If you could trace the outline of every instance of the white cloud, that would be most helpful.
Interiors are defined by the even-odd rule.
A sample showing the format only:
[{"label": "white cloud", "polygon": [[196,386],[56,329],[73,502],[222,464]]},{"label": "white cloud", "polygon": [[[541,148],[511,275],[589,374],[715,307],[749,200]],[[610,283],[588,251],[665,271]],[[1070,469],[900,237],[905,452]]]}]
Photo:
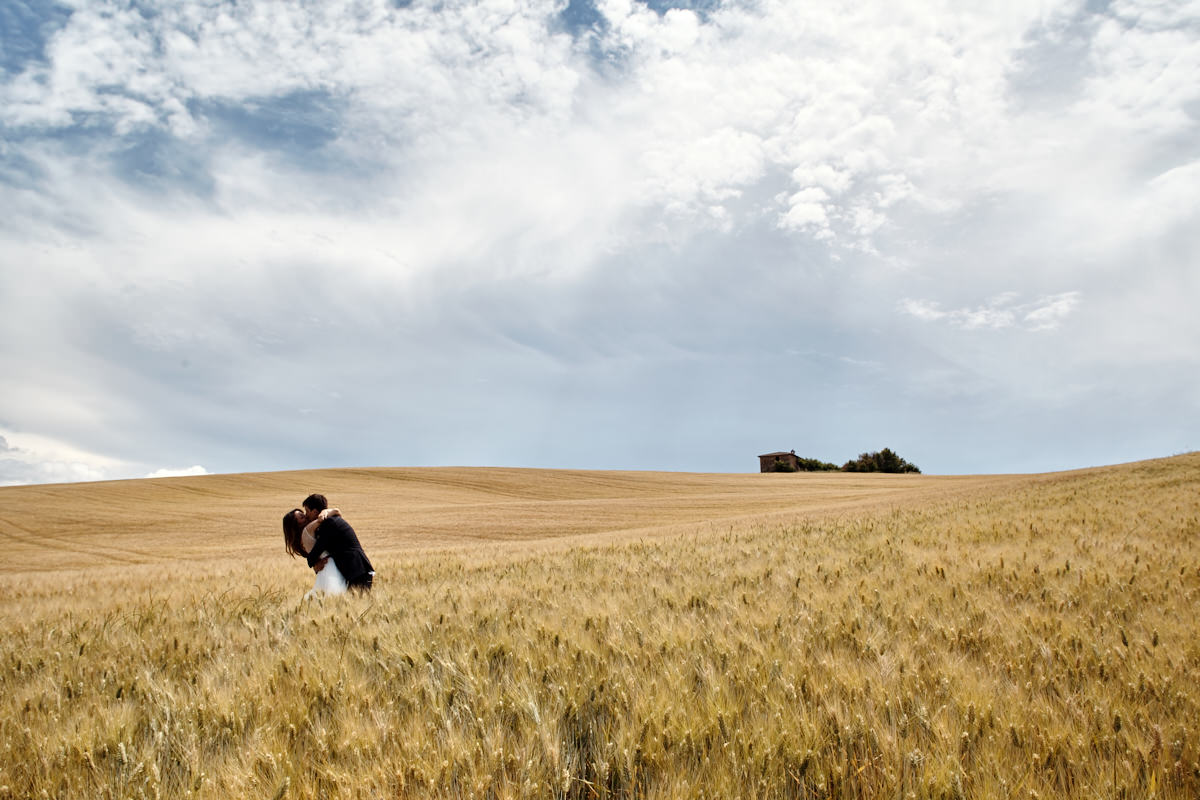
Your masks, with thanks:
[{"label": "white cloud", "polygon": [[1034,303],[1021,307],[1019,311],[1022,321],[1027,329],[1036,331],[1043,330],[1052,330],[1058,328],[1067,317],[1076,309],[1080,301],[1080,292],[1068,292],[1053,296],[1044,298]]},{"label": "white cloud", "polygon": [[1200,98],[1196,75],[1200,67],[1200,42],[1195,34],[1200,22],[1200,5],[1193,3],[1166,4],[1152,1],[1127,0],[1113,4],[1111,17],[1101,23],[1092,39],[1091,56],[1096,69],[1075,109],[1094,114],[1110,127],[1159,136],[1185,131],[1195,124],[1186,107]]},{"label": "white cloud", "polygon": [[47,436],[7,430],[0,437],[0,485],[16,485],[34,483],[58,483],[102,480],[118,476],[127,465],[120,460],[85,450],[71,443]]},{"label": "white cloud", "polygon": [[811,187],[795,193],[789,199],[789,208],[782,218],[781,223],[785,228],[800,229],[815,228],[819,230],[827,230],[829,226],[829,220],[826,206],[829,196],[824,190],[816,187]]},{"label": "white cloud", "polygon": [[[850,245],[869,241],[907,200],[931,209],[954,209],[981,186],[1006,186],[1046,172],[1040,142],[1074,140],[1073,134],[1124,101],[1095,89],[1073,113],[1072,127],[1007,116],[1007,76],[1027,32],[1048,15],[1042,3],[1011,4],[991,10],[953,9],[935,17],[913,4],[868,4],[851,10],[778,3],[717,8],[704,25],[692,11],[676,9],[660,16],[641,3],[611,2],[599,6],[612,25],[599,47],[622,55],[627,73],[605,81],[593,74],[587,50],[548,24],[561,7],[551,1],[415,4],[404,9],[379,1],[308,8],[289,4],[165,6],[153,15],[84,3],[47,47],[51,57],[0,89],[1,111],[12,125],[57,127],[81,112],[109,120],[117,133],[157,128],[192,140],[209,132],[204,103],[233,104],[307,91],[327,94],[336,104],[334,151],[372,164],[377,179],[349,189],[372,193],[354,199],[403,219],[419,212],[430,196],[414,196],[412,186],[449,193],[440,208],[461,208],[453,191],[504,182],[512,196],[528,196],[542,188],[535,162],[522,161],[521,131],[540,131],[537,152],[549,162],[627,164],[616,172],[626,187],[614,198],[624,209],[692,210],[691,225],[728,229],[729,220],[762,213],[762,201],[751,190],[762,181],[792,178],[791,199],[819,187],[829,195],[820,202],[789,199],[773,211],[785,229]],[[320,187],[288,186],[302,170],[214,142],[219,196],[230,214],[301,198],[327,212]],[[462,182],[460,163],[531,166],[529,185],[519,172]],[[1097,36],[1098,72],[1129,61],[1117,45]],[[613,195],[612,179],[603,193],[584,183],[571,199]],[[1186,87],[1170,84],[1160,94],[1178,105]],[[576,147],[584,130],[594,133],[584,154]],[[255,187],[238,180],[243,174],[268,178]],[[466,206],[475,225],[484,218]],[[1060,158],[1057,145],[1044,159]],[[508,236],[503,229],[480,236]]]},{"label": "white cloud", "polygon": [[[1194,295],[1199,151],[1196,4],[1118,2],[1096,14],[1075,2],[932,7],[921,1],[809,4],[772,0],[657,13],[641,1],[606,0],[597,6],[607,23],[573,40],[558,18],[562,0],[451,0],[447,2],[163,3],[150,13],[104,0],[83,3],[45,46],[46,57],[0,79],[0,390],[0,421],[125,459],[125,467],[87,457],[39,455],[28,464],[82,464],[95,475],[146,474],[180,454],[226,473],[259,449],[279,462],[299,456],[290,434],[296,407],[327,434],[355,421],[397,426],[462,403],[461,419],[485,419],[476,376],[507,400],[514,448],[536,438],[550,398],[583,399],[650,419],[660,399],[642,383],[702,363],[723,375],[734,359],[748,383],[769,378],[773,335],[859,338],[860,361],[890,366],[889,339],[926,359],[910,372],[970,383],[951,338],[987,346],[998,384],[1022,384],[1023,342],[1060,343],[1101,376],[1129,341],[1173,364],[1198,350],[1187,302]],[[337,364],[348,386],[295,396],[294,374],[323,360]],[[947,337],[944,327],[981,331],[1058,331],[1056,336]],[[348,464],[382,437],[337,436]],[[806,365],[806,384],[840,395],[839,379]],[[697,418],[738,418],[693,392]],[[1183,320],[1184,335],[1165,334],[1162,319]],[[447,421],[442,438],[473,438]],[[901,312],[931,325],[897,324],[898,297]],[[1041,399],[1061,389],[1047,376]],[[904,380],[881,368],[871,380]],[[694,375],[698,388],[722,381]]]},{"label": "white cloud", "polygon": [[852,182],[848,171],[838,170],[827,164],[816,164],[818,165],[796,167],[792,173],[792,180],[797,185],[817,186],[827,190],[835,195],[843,193],[849,189]]},{"label": "white cloud", "polygon": [[1039,298],[1029,303],[1017,303],[1019,296],[1016,292],[1008,292],[995,296],[980,306],[947,310],[943,310],[938,303],[929,300],[905,299],[899,304],[902,311],[920,320],[930,322],[945,322],[955,327],[966,330],[1019,328],[1030,331],[1056,330],[1080,303],[1081,292],[1074,291]]},{"label": "white cloud", "polygon": [[181,469],[174,469],[164,468],[158,469],[146,475],[145,478],[160,478],[175,477],[198,476],[210,474],[202,465],[195,465],[190,467]]},{"label": "white cloud", "polygon": [[1177,225],[1194,223],[1200,209],[1200,158],[1185,164],[1175,166],[1154,177],[1146,184],[1145,189],[1134,202],[1131,214],[1137,222],[1136,230],[1139,236],[1152,236],[1161,235]]}]

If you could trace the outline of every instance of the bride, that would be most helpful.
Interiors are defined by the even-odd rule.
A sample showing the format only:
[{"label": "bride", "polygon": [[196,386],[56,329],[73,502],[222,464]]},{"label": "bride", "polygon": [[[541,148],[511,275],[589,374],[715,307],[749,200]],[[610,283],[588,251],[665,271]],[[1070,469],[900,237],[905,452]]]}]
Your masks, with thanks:
[{"label": "bride", "polygon": [[[283,519],[283,528],[286,552],[293,557],[298,554],[307,557],[315,544],[317,529],[324,520],[331,516],[341,516],[337,508],[322,510],[317,518],[305,525],[306,516],[303,509],[296,508],[286,514]],[[319,556],[325,559],[325,565],[316,575],[313,587],[305,596],[306,598],[318,593],[341,594],[347,592],[347,583],[334,561],[326,551]]]}]

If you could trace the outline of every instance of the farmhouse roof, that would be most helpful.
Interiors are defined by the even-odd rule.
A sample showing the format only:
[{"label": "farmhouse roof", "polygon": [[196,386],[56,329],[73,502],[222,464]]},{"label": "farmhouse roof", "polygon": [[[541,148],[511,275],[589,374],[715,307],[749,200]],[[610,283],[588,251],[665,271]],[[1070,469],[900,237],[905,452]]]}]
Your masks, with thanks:
[{"label": "farmhouse roof", "polygon": [[775,452],[764,454],[762,454],[758,457],[782,456],[793,455],[795,451],[789,452],[777,451],[779,452]]}]

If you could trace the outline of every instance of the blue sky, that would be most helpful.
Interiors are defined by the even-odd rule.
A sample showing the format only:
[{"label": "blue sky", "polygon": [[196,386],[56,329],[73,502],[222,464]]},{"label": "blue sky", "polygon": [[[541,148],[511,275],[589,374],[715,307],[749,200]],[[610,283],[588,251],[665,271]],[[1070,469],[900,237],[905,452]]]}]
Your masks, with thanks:
[{"label": "blue sky", "polygon": [[0,10],[0,484],[340,466],[481,465],[753,472],[759,453],[782,449],[838,463],[886,445],[931,473],[1053,471],[1200,449],[1200,5],[1198,1],[963,3],[573,0],[131,3],[7,1]]}]

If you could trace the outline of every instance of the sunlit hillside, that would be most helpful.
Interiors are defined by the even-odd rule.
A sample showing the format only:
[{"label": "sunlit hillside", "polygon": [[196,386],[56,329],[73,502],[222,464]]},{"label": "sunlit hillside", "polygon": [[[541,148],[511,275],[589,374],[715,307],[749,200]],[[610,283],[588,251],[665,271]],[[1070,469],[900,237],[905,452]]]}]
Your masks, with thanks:
[{"label": "sunlit hillside", "polygon": [[[366,470],[227,476],[0,489],[0,747],[0,797],[557,797],[581,798],[1070,797],[1200,797],[1200,453],[1156,461],[1055,475],[953,478],[869,475],[699,475],[464,469]],[[324,491],[356,527],[380,574],[371,596],[302,601],[313,574],[283,553],[279,517],[311,490]]]},{"label": "sunlit hillside", "polygon": [[804,474],[704,474],[468,468],[383,468],[212,476],[0,488],[0,536],[6,555],[0,567],[4,572],[229,558],[267,558],[283,570],[280,518],[311,492],[322,492],[347,515],[370,553],[396,554],[420,548],[493,542],[530,542],[593,535],[649,535],[771,519],[786,521],[802,516],[911,503],[961,489],[1002,485],[1011,478]]}]

